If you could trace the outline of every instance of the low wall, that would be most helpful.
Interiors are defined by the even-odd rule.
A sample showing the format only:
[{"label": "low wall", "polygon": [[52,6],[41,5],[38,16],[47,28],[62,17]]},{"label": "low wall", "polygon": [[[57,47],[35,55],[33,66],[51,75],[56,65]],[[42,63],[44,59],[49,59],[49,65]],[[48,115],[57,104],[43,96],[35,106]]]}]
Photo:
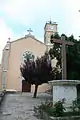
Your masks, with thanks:
[{"label": "low wall", "polygon": [[80,116],[72,116],[70,117],[49,117],[49,120],[80,120]]}]

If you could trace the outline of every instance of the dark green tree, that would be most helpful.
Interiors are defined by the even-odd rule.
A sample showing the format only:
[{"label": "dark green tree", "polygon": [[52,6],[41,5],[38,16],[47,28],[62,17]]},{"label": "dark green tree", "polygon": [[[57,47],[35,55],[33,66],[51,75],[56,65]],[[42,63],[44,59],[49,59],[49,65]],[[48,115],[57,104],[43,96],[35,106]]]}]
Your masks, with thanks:
[{"label": "dark green tree", "polygon": [[51,64],[51,60],[48,53],[44,53],[46,54],[42,56],[43,57],[37,58],[35,61],[33,58],[33,60],[26,58],[27,59],[23,62],[25,63],[21,65],[20,69],[22,77],[30,84],[35,84],[35,86],[34,99],[36,97],[37,93],[38,86],[44,83],[46,83],[51,80],[53,79],[53,70]]},{"label": "dark green tree", "polygon": [[[80,78],[80,39],[79,41],[73,38],[75,37],[72,35],[69,37],[68,38],[65,34],[66,40],[67,41],[71,41],[75,43],[73,46],[66,46],[66,54],[67,58],[66,56],[67,60],[67,79],[72,79],[79,80]],[[57,59],[57,63],[55,69],[58,68],[56,71],[56,79],[61,79],[61,71],[59,73],[58,70],[61,70],[61,46],[62,45],[58,44],[54,43],[54,42],[53,38],[60,39],[61,38],[59,34],[57,32],[55,35],[51,35],[51,43],[53,43],[53,47],[52,50],[51,48],[49,52],[51,57],[53,58],[51,59],[56,58]]]}]

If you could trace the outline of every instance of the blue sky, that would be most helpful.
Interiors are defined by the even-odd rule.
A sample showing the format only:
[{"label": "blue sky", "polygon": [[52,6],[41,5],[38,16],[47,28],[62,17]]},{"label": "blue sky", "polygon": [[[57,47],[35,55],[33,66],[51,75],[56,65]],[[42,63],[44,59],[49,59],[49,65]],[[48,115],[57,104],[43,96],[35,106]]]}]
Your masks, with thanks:
[{"label": "blue sky", "polygon": [[0,0],[0,59],[1,61],[2,49],[3,49],[5,44],[9,37],[11,37],[11,41],[12,41],[18,38],[22,37],[27,34],[27,29],[31,28],[33,30],[33,34],[34,34],[36,38],[42,41],[44,41],[44,26],[46,22],[50,20],[50,16],[53,22],[57,22],[58,24],[58,31],[60,34],[64,33],[69,36],[69,35],[73,34],[75,37],[75,38],[79,39],[80,33],[80,12],[77,11],[80,9],[80,0]]}]

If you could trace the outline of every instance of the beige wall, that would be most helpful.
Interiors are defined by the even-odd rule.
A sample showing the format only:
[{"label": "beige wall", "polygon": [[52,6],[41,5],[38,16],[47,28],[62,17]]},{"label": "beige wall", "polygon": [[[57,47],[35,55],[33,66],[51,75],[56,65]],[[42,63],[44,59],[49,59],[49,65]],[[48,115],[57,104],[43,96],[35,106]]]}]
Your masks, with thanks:
[{"label": "beige wall", "polygon": [[[38,92],[44,92],[50,88],[49,84],[48,83],[44,83],[44,84],[38,86]],[[35,85],[32,85],[31,88],[31,92],[34,92],[35,88]]]},{"label": "beige wall", "polygon": [[4,62],[4,51],[3,49],[2,55],[1,66],[1,72],[4,67],[3,60]]},{"label": "beige wall", "polygon": [[1,68],[0,71],[0,91],[1,89],[1,83],[2,85],[1,78]]},{"label": "beige wall", "polygon": [[[21,91],[22,89],[22,83],[20,79],[21,75],[20,74],[20,65],[22,60],[22,56],[25,51],[28,50],[34,52],[32,53],[38,56],[41,56],[46,50],[46,46],[42,43],[30,37],[26,38],[23,38],[25,39],[15,41],[11,43],[11,48],[9,62],[8,74],[7,85],[7,89],[14,89],[18,91]],[[43,88],[39,87],[40,89],[40,91],[44,89],[45,89],[46,85],[43,85]],[[32,92],[34,88],[32,85]]]},{"label": "beige wall", "polygon": [[4,66],[4,51],[3,49],[2,56],[1,64],[0,75],[0,90],[2,90],[2,74]]}]

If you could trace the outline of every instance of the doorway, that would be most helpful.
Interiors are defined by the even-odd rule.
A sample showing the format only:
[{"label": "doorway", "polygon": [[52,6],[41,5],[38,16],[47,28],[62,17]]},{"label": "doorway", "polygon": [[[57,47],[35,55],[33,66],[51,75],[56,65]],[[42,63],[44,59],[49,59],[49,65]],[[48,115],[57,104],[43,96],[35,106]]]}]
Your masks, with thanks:
[{"label": "doorway", "polygon": [[22,80],[22,92],[31,92],[31,84],[28,83],[24,80]]}]

